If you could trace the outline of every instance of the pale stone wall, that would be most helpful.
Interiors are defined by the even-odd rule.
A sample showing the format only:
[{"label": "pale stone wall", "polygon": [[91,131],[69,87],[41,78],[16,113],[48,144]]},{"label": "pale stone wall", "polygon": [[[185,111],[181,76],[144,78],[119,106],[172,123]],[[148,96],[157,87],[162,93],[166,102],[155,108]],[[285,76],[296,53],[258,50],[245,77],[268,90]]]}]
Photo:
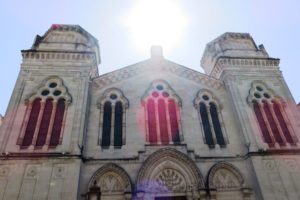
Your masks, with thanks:
[{"label": "pale stone wall", "polygon": [[[155,195],[167,195],[164,186],[159,187],[160,182],[173,181],[168,187],[174,194],[192,199],[300,199],[299,150],[299,142],[294,146],[270,148],[264,142],[249,98],[249,92],[254,82],[261,82],[284,102],[284,109],[295,137],[300,139],[299,105],[297,106],[279,70],[279,60],[270,58],[262,45],[258,48],[249,34],[237,33],[227,33],[208,44],[202,60],[202,65],[208,75],[192,70],[164,59],[160,49],[153,49],[151,59],[99,76],[97,67],[100,62],[99,49],[95,38],[78,26],[55,25],[42,37],[37,38],[31,50],[22,52],[23,62],[8,108],[4,124],[0,125],[0,199],[84,199],[80,196],[87,192],[95,180],[102,189],[103,194],[102,199],[153,199]],[[44,148],[40,149],[21,149],[16,143],[22,131],[27,106],[26,102],[41,86],[49,77],[60,78],[71,96],[66,115],[66,122],[64,126],[62,144],[53,149]],[[180,125],[183,138],[180,145],[149,145],[146,140],[147,132],[143,99],[152,82],[160,79],[168,84],[180,101]],[[124,144],[121,149],[111,147],[105,150],[99,143],[101,136],[101,111],[99,105],[99,100],[107,90],[113,88],[120,90],[128,101],[128,107],[125,112]],[[208,91],[216,101],[220,115],[226,147],[209,148],[204,141],[203,131],[194,101],[200,89]],[[143,183],[147,179],[154,180],[154,185]]]},{"label": "pale stone wall", "polygon": [[39,199],[51,199],[56,200],[60,199],[63,200],[67,199],[72,200],[76,199],[80,172],[80,160],[72,159],[51,159],[47,158],[39,159],[23,160],[21,158],[18,160],[2,160],[0,166],[0,193],[1,199],[8,200],[15,200],[20,199],[24,200]]}]

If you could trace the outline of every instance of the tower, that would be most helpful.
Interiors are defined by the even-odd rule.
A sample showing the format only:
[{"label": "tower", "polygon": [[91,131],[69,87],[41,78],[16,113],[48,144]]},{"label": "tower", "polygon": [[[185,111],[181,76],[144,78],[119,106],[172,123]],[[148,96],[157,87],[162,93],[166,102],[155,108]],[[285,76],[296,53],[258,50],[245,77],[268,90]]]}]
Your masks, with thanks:
[{"label": "tower", "polygon": [[[6,173],[0,183],[1,195],[8,199],[59,199],[76,199],[77,194],[72,191],[77,191],[80,171],[82,146],[85,132],[86,111],[88,104],[90,82],[93,77],[98,76],[98,67],[100,60],[98,43],[96,39],[78,25],[54,25],[42,36],[36,36],[33,46],[27,50],[22,50],[23,59],[20,71],[5,117],[5,121],[1,129],[1,143],[2,161],[1,170]],[[3,189],[8,188],[19,188],[19,192]],[[13,177],[23,177],[23,179],[17,178],[13,181],[9,178]]]}]

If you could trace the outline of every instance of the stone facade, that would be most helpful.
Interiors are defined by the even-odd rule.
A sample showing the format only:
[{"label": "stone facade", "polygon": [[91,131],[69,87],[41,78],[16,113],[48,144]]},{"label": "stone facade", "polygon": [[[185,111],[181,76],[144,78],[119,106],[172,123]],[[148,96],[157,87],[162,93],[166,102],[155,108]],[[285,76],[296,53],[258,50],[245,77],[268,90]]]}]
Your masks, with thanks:
[{"label": "stone facade", "polygon": [[[97,74],[100,57],[98,42],[94,37],[77,25],[54,25],[42,36],[37,36],[31,49],[22,51],[23,60],[20,71],[0,132],[0,199],[12,200],[17,199],[29,200],[34,199],[97,199],[97,195],[103,199],[178,199],[243,199],[247,200],[262,199],[288,199],[292,200],[300,198],[300,173],[299,140],[300,136],[299,107],[295,103],[279,69],[279,60],[270,57],[262,45],[258,47],[250,35],[243,33],[226,33],[207,44],[201,63],[206,74],[195,71],[165,59],[159,47],[152,47],[151,59],[102,75]],[[60,105],[63,105],[61,120],[55,127]],[[35,116],[35,101],[41,102],[39,109]],[[54,130],[59,130],[57,140],[53,141]],[[150,102],[159,104],[152,112]],[[64,104],[58,104],[63,99]]]}]

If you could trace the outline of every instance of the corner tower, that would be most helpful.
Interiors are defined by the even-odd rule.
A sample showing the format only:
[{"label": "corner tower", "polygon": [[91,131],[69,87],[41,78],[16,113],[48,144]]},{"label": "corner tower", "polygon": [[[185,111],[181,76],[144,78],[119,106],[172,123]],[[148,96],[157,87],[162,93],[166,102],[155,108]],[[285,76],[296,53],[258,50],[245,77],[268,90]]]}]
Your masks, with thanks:
[{"label": "corner tower", "polygon": [[20,71],[6,114],[1,141],[2,141],[1,149],[5,152],[31,153],[38,152],[48,153],[53,152],[79,153],[82,141],[85,128],[85,116],[81,113],[85,113],[88,102],[88,97],[89,85],[91,78],[98,76],[98,66],[100,63],[100,57],[98,43],[94,37],[78,25],[60,25],[56,24],[51,26],[49,30],[42,36],[37,35],[35,39],[34,43],[30,49],[21,51],[23,59]]},{"label": "corner tower", "polygon": [[300,146],[299,142],[300,136],[297,106],[286,84],[279,67],[279,59],[273,58],[269,56],[263,45],[257,46],[251,36],[247,33],[226,33],[211,42],[207,44],[201,63],[206,73],[211,76],[224,81],[226,89],[231,101],[232,109],[236,116],[236,120],[239,124],[240,134],[244,136],[243,144],[248,148],[248,152],[245,156],[249,157],[251,162],[262,193],[263,199],[283,199],[288,197],[288,199],[298,199],[298,189],[292,188],[299,188],[299,174],[295,173],[295,167],[298,161]]}]

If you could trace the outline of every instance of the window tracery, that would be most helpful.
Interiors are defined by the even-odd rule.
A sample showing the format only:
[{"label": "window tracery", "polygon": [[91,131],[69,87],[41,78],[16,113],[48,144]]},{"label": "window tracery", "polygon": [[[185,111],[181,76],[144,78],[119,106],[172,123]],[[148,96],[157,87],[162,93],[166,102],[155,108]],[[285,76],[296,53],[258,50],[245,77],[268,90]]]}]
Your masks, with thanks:
[{"label": "window tracery", "polygon": [[168,84],[168,83],[162,80],[155,80],[150,86],[147,90],[145,94],[142,98],[142,102],[144,106],[146,115],[146,141],[151,144],[161,144],[165,145],[172,144],[179,144],[183,139],[181,128],[180,113],[181,101],[180,99],[173,90]]},{"label": "window tracery", "polygon": [[227,140],[226,142],[225,131],[225,126],[224,128],[223,123],[222,116],[220,110],[222,107],[218,101],[212,94],[210,91],[206,90],[200,90],[197,95],[194,101],[194,105],[198,112],[199,117],[200,121],[200,124],[202,128],[204,142],[211,148],[215,148],[215,145],[219,145],[221,147],[225,147],[228,142]]},{"label": "window tracery", "polygon": [[31,94],[26,100],[26,106],[27,106],[24,120],[22,130],[17,143],[21,148],[26,149],[31,146],[37,149],[45,147],[55,147],[62,143],[62,131],[64,126],[64,122],[66,115],[67,106],[71,101],[71,97],[68,92],[61,79],[57,77],[49,77],[48,79],[44,80],[35,93]]},{"label": "window tracery", "polygon": [[257,120],[260,130],[262,134],[263,140],[270,147],[291,145],[296,145],[297,139],[293,134],[291,127],[289,125],[287,117],[284,110],[284,102],[282,102],[281,98],[277,97],[271,89],[267,88],[265,84],[258,81],[253,82],[247,99],[249,104],[253,107],[253,110]]},{"label": "window tracery", "polygon": [[125,122],[126,110],[129,106],[129,102],[120,90],[116,88],[112,88],[105,91],[102,97],[98,99],[98,107],[100,110],[100,125],[99,144],[104,148],[108,148],[112,146],[115,148],[121,148],[125,143]]}]

